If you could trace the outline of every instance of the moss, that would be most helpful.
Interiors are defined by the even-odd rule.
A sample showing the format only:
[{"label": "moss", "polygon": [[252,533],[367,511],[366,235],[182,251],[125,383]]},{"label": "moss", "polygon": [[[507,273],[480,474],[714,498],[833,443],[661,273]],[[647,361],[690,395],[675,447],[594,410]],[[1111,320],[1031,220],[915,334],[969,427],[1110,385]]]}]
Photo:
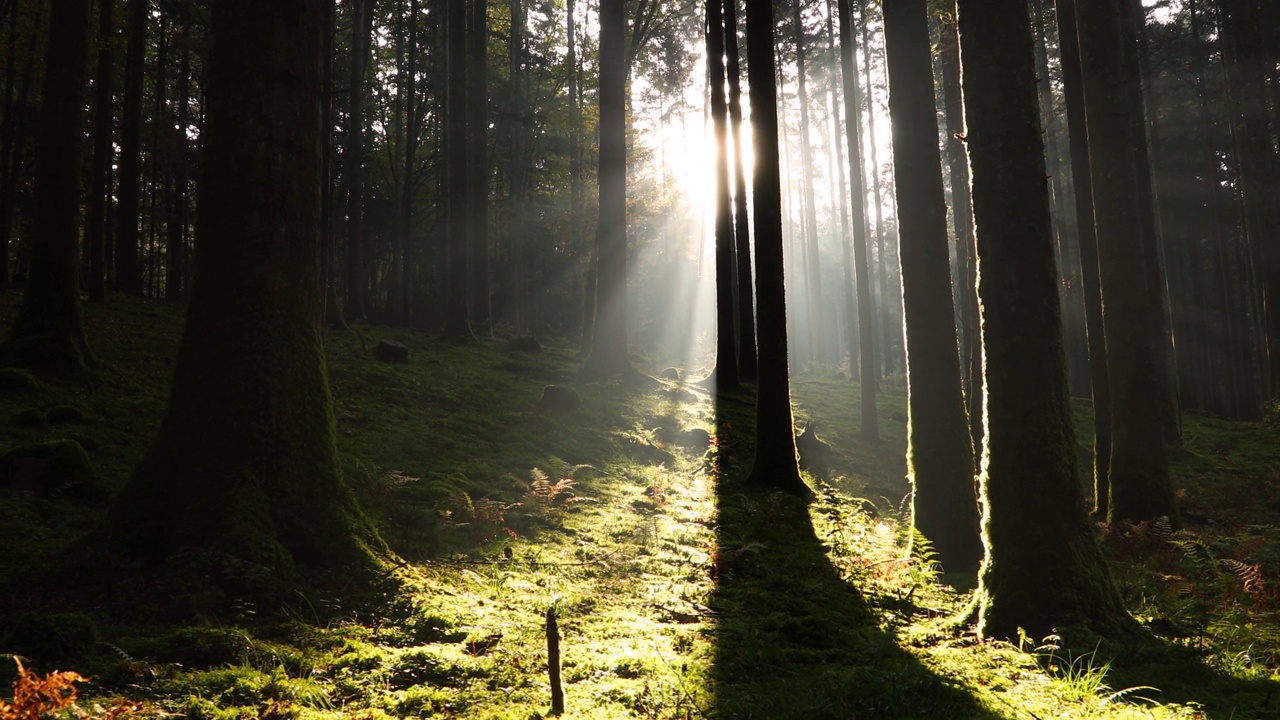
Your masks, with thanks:
[{"label": "moss", "polygon": [[12,485],[41,497],[65,496],[88,502],[104,501],[109,495],[109,490],[97,474],[84,448],[74,440],[58,439],[45,442],[19,446],[6,450],[0,458],[0,467],[4,467]]},{"label": "moss", "polygon": [[82,613],[53,613],[25,612],[15,620],[0,644],[6,650],[30,659],[39,667],[46,666],[45,670],[53,669],[52,664],[69,661],[83,662],[85,657],[94,653],[101,638],[97,624],[88,616]]},{"label": "moss", "polygon": [[24,408],[13,415],[10,419],[10,424],[15,427],[30,428],[40,427],[44,425],[46,421],[45,415],[40,410],[33,408]]},{"label": "moss", "polygon": [[36,392],[42,389],[42,384],[30,372],[17,368],[0,368],[0,391],[18,393]]},{"label": "moss", "polygon": [[70,424],[82,424],[87,423],[89,419],[85,412],[79,407],[72,405],[60,405],[49,409],[46,415],[47,420],[51,425]]}]

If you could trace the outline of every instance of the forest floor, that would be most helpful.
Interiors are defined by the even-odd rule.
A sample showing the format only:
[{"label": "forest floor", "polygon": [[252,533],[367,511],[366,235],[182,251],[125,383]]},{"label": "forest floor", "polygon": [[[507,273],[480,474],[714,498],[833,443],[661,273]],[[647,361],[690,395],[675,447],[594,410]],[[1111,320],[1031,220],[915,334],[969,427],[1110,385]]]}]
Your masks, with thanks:
[{"label": "forest floor", "polygon": [[[571,718],[1280,718],[1280,427],[1188,416],[1174,460],[1187,528],[1176,531],[1160,522],[1098,530],[1127,604],[1154,636],[1140,647],[1061,648],[1053,638],[1027,638],[1019,644],[981,640],[950,620],[971,598],[973,579],[940,575],[927,557],[904,557],[904,393],[887,382],[880,395],[882,441],[873,445],[856,439],[857,383],[809,375],[794,379],[796,416],[832,446],[808,476],[817,493],[813,502],[749,491],[741,485],[752,455],[751,395],[710,393],[694,382],[655,381],[642,388],[581,380],[574,351],[550,345],[530,353],[498,339],[451,346],[426,333],[365,328],[367,340],[393,339],[411,348],[408,364],[381,364],[367,356],[354,332],[333,332],[326,341],[345,477],[400,559],[401,592],[374,611],[335,594],[268,608],[233,598],[216,614],[175,619],[148,615],[148,585],[131,580],[110,594],[74,592],[75,578],[46,583],[104,513],[104,496],[125,481],[158,427],[182,321],[181,306],[112,297],[106,305],[85,306],[85,323],[101,366],[91,386],[59,387],[0,369],[0,457],[31,443],[67,438],[86,451],[99,493],[37,493],[0,485],[0,653],[15,653],[40,674],[66,669],[90,677],[66,717],[126,716],[123,698],[141,702],[140,715],[198,718],[546,717],[550,702],[544,620],[549,607],[558,614],[567,712]],[[539,403],[548,384],[573,388],[582,405],[554,410]],[[0,293],[0,336],[6,335],[20,297]],[[656,377],[666,366],[637,356],[635,366]],[[1088,438],[1088,403],[1079,403],[1079,431]],[[17,674],[6,661],[0,668],[3,687]]]}]

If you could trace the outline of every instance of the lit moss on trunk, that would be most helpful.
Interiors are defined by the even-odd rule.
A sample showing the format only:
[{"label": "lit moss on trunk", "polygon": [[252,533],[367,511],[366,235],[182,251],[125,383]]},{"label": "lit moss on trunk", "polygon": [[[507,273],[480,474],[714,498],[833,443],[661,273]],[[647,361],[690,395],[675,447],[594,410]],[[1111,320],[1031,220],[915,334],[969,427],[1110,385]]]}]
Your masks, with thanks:
[{"label": "lit moss on trunk", "polygon": [[260,575],[274,591],[296,580],[296,565],[371,567],[384,545],[342,481],[335,443],[334,419],[318,325],[321,305],[318,251],[320,207],[320,71],[323,3],[318,0],[263,4],[249,0],[223,0],[213,10],[205,134],[206,158],[202,171],[197,232],[198,271],[178,357],[169,405],[154,444],[110,509],[107,534],[130,554],[157,561],[190,549],[229,560],[222,567],[243,570],[229,582],[243,584]]},{"label": "lit moss on trunk", "polygon": [[1124,608],[1091,530],[1078,477],[1060,312],[1029,15],[1023,0],[959,0],[959,26],[977,244],[987,418],[981,487],[984,502],[983,533],[986,555],[980,575],[979,631],[982,635],[1014,639],[1022,628],[1035,639],[1069,626],[1082,626],[1110,638],[1137,628]]}]

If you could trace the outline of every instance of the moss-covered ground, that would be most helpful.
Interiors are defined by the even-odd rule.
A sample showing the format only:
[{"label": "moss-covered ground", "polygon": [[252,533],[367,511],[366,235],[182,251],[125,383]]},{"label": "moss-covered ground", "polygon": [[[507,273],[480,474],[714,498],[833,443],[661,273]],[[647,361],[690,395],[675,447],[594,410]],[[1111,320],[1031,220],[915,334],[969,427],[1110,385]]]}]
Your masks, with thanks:
[{"label": "moss-covered ground", "polygon": [[[367,356],[354,332],[333,332],[326,344],[345,475],[399,559],[400,594],[372,604],[323,581],[323,590],[276,608],[230,598],[207,614],[174,614],[182,605],[133,567],[87,569],[73,557],[157,429],[182,319],[179,305],[116,298],[85,309],[87,331],[101,366],[92,384],[62,387],[14,370],[0,370],[0,458],[27,453],[0,476],[0,653],[17,653],[38,673],[69,669],[91,677],[70,716],[103,716],[118,697],[142,701],[144,715],[193,718],[392,717],[534,718],[550,709],[544,614],[553,607],[558,615],[568,718],[817,718],[1280,717],[1280,428],[1189,416],[1175,462],[1186,527],[1177,531],[1158,522],[1099,530],[1130,609],[1150,628],[1154,639],[1139,647],[1062,648],[1051,638],[1027,638],[1021,643],[982,641],[949,620],[968,601],[973,579],[938,574],[925,550],[904,558],[904,394],[888,382],[880,392],[882,442],[858,440],[856,383],[803,375],[794,382],[796,415],[832,447],[810,470],[815,502],[748,491],[741,482],[750,465],[753,417],[748,393],[713,396],[695,383],[655,382],[642,387],[578,380],[576,353],[552,344],[530,353],[498,339],[451,346],[428,334],[366,327],[367,340],[394,339],[411,348],[408,364],[381,364]],[[557,409],[540,402],[547,385],[571,387],[582,402]],[[20,298],[11,292],[0,297],[0,335],[6,334]],[[119,574],[116,586],[95,577],[80,592],[74,573]],[[636,358],[638,368],[657,377],[666,366]],[[35,446],[54,440],[58,456],[32,454]],[[16,674],[6,661],[0,665],[0,688]],[[1079,425],[1088,430],[1088,406],[1080,404]]]}]

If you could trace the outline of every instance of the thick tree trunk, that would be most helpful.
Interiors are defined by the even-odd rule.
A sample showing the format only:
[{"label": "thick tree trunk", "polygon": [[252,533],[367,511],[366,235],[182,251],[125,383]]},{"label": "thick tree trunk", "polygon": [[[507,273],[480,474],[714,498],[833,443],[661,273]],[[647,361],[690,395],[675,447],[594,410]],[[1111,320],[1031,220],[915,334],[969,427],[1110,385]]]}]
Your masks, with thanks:
[{"label": "thick tree trunk", "polygon": [[125,65],[125,77],[121,132],[121,153],[119,165],[114,256],[114,289],[130,295],[141,295],[143,290],[139,262],[139,240],[143,79],[147,24],[147,0],[129,0],[128,41]]},{"label": "thick tree trunk", "polygon": [[975,490],[973,452],[961,384],[947,243],[947,229],[925,0],[887,0],[884,9],[896,186],[900,208],[911,208],[898,214],[907,351],[908,399],[908,472],[913,486],[913,526],[933,544],[944,567],[952,571],[975,571],[982,557]]},{"label": "thick tree trunk", "polygon": [[748,480],[751,484],[804,496],[809,492],[799,473],[789,388],[786,301],[784,285],[782,210],[778,132],[776,69],[774,54],[774,21],[772,4],[749,2],[746,8],[748,78],[754,147],[753,194],[756,269],[755,284],[758,307],[758,366],[756,458]]},{"label": "thick tree trunk", "polygon": [[207,90],[207,111],[197,233],[200,266],[176,363],[170,403],[154,443],[111,508],[105,529],[117,547],[132,555],[190,573],[193,564],[230,596],[279,601],[298,583],[296,564],[360,570],[373,567],[373,554],[385,548],[343,483],[335,445],[334,419],[318,325],[321,306],[319,265],[322,0],[266,4],[251,0],[224,0],[213,7]]},{"label": "thick tree trunk", "polygon": [[1075,473],[1075,448],[1061,322],[1030,26],[1025,0],[958,0],[968,145],[972,166],[986,380],[988,432],[982,478],[986,556],[980,577],[979,634],[1013,640],[1024,632],[1037,639],[1063,628],[1082,625],[1108,639],[1138,630],[1124,608],[1093,535]]},{"label": "thick tree trunk", "polygon": [[740,385],[737,357],[734,318],[733,285],[735,269],[734,256],[734,226],[729,181],[728,132],[727,103],[725,93],[724,34],[721,0],[704,0],[706,7],[706,44],[710,85],[710,102],[716,153],[714,161],[715,191],[715,248],[716,314],[717,321],[715,378],[717,391],[737,389]]},{"label": "thick tree trunk", "polygon": [[30,277],[9,339],[3,347],[4,353],[36,371],[73,379],[84,375],[93,360],[80,320],[77,266],[80,216],[79,197],[81,142],[86,77],[90,12],[88,0],[53,0],[50,6],[50,23],[60,31],[52,33],[45,54],[44,100],[38,129],[34,205],[31,232],[32,252]]},{"label": "thick tree trunk", "polygon": [[1158,357],[1164,350],[1147,330],[1151,323],[1160,323],[1151,295],[1159,289],[1147,287],[1147,268],[1137,194],[1138,184],[1133,156],[1133,128],[1121,37],[1121,18],[1116,0],[1077,0],[1076,7],[1091,168],[1101,290],[1104,306],[1103,325],[1107,354],[1112,416],[1112,444],[1109,468],[1110,500],[1108,520],[1144,520],[1164,515],[1177,522],[1177,511],[1170,480],[1162,425],[1152,420],[1160,418],[1165,365]]}]

